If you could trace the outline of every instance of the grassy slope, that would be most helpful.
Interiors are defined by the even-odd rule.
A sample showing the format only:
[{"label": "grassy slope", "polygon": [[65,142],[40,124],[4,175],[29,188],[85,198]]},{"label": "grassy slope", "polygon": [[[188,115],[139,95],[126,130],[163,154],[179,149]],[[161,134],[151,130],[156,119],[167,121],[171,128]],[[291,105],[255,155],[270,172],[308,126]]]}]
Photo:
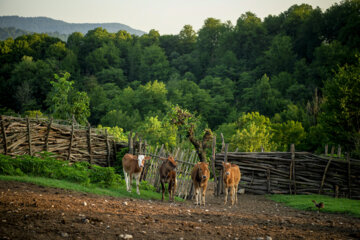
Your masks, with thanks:
[{"label": "grassy slope", "polygon": [[[152,199],[161,200],[161,194],[148,190],[141,190],[140,188],[141,196],[137,195],[135,185],[133,186],[131,194],[126,191],[126,187],[121,185],[116,187],[103,188],[95,185],[85,186],[78,184],[62,180],[52,179],[40,177],[20,176],[10,176],[0,175],[0,180],[7,181],[16,181],[33,183],[42,186],[59,188],[95,194],[100,195],[112,196],[117,197],[123,197],[147,199]],[[184,201],[180,198],[176,198],[177,201]]]},{"label": "grassy slope", "polygon": [[360,201],[356,200],[341,198],[333,198],[328,196],[320,195],[270,195],[269,198],[274,201],[283,203],[288,206],[298,209],[302,210],[306,210],[317,211],[317,209],[312,202],[313,199],[317,202],[323,202],[325,207],[322,209],[320,209],[320,212],[339,213],[343,213],[351,215],[351,216],[360,217]]}]

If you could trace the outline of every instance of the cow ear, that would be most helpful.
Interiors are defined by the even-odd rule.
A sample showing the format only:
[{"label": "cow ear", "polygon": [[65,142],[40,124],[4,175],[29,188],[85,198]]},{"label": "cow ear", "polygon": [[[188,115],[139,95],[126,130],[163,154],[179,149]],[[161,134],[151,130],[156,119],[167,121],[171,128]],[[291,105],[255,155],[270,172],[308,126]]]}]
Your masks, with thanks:
[{"label": "cow ear", "polygon": [[201,163],[200,160],[197,164],[198,165],[202,164]]},{"label": "cow ear", "polygon": [[146,155],[145,160],[150,160],[151,158],[151,156],[147,156]]}]

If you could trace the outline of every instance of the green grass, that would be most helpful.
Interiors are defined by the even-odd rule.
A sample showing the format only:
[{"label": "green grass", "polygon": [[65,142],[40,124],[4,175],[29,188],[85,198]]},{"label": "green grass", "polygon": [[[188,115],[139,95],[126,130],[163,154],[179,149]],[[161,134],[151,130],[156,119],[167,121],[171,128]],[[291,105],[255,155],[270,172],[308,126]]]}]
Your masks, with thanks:
[{"label": "green grass", "polygon": [[[40,157],[25,155],[21,155],[13,157],[11,156],[0,154],[0,180],[28,182],[44,186],[67,189],[77,191],[101,195],[105,195],[117,197],[125,197],[147,199],[161,199],[161,194],[157,193],[155,188],[144,180],[140,184],[140,197],[136,192],[136,184],[134,179],[133,183],[132,192],[130,193],[126,191],[125,180],[118,174],[116,174],[115,169],[110,167],[102,167],[90,164],[86,162],[78,162],[71,164],[67,161],[57,160],[52,153],[44,152],[40,152]],[[177,201],[184,201],[180,198],[176,198]]]},{"label": "green grass", "polygon": [[322,209],[320,209],[320,212],[337,213],[347,214],[356,217],[360,218],[360,200],[356,200],[341,198],[333,198],[328,196],[322,195],[269,195],[268,198],[274,201],[278,202],[283,203],[288,206],[298,209],[303,210],[317,211],[317,209],[314,205],[312,201],[313,199],[317,202],[323,202],[325,207]]},{"label": "green grass", "polygon": [[[133,185],[132,192],[130,193],[126,191],[126,186],[121,185],[116,187],[114,186],[105,188],[94,185],[86,185],[86,186],[63,180],[53,179],[41,177],[23,176],[14,176],[0,175],[0,180],[5,181],[13,181],[26,182],[47,187],[51,187],[71,190],[75,191],[100,195],[117,197],[124,198],[128,198],[159,200],[161,199],[161,194],[150,190],[144,190],[140,189],[141,196],[136,193],[136,189],[135,184]],[[180,198],[176,198],[176,201],[185,201]]]}]

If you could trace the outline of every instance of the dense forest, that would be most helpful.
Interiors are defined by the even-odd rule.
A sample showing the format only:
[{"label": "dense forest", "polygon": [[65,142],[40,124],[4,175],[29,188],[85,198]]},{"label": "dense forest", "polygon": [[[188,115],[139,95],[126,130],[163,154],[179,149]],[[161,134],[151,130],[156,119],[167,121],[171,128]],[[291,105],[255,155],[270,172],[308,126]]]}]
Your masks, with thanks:
[{"label": "dense forest", "polygon": [[132,35],[125,31],[111,33],[101,28],[90,30],[84,35],[78,32],[72,33],[66,42],[44,34],[23,35],[14,39],[10,38],[0,42],[0,114],[43,115],[69,119],[72,114],[81,125],[90,122],[92,126],[107,127],[120,138],[126,137],[125,132],[136,131],[153,144],[164,143],[169,149],[186,143],[186,135],[182,128],[171,121],[175,109],[186,109],[190,117],[186,119],[196,124],[197,135],[202,136],[204,129],[211,129],[219,137],[223,133],[232,150],[247,151],[287,151],[291,143],[295,143],[297,150],[312,151],[323,151],[325,144],[339,146],[358,157],[360,152],[360,0],[346,0],[323,11],[306,4],[292,6],[286,11],[276,16],[270,15],[262,20],[250,12],[243,13],[234,24],[209,17],[197,32],[188,24],[176,35],[161,35],[155,30],[140,36]]}]

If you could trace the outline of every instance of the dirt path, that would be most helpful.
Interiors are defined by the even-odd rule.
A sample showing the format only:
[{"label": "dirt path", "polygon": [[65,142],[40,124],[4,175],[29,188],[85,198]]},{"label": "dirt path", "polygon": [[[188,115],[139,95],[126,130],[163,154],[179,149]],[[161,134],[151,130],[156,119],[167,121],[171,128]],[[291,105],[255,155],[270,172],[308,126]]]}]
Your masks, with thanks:
[{"label": "dirt path", "polygon": [[13,182],[0,182],[0,239],[98,239],[131,239],[130,235],[135,239],[262,239],[334,239],[360,239],[360,219],[353,218],[343,215],[300,211],[294,210],[268,200],[264,196],[244,195],[239,195],[239,204],[235,207],[224,207],[222,203],[223,199],[207,195],[207,207],[195,207],[191,202],[175,203],[107,197],[78,193],[66,190],[41,187],[33,184]]}]

